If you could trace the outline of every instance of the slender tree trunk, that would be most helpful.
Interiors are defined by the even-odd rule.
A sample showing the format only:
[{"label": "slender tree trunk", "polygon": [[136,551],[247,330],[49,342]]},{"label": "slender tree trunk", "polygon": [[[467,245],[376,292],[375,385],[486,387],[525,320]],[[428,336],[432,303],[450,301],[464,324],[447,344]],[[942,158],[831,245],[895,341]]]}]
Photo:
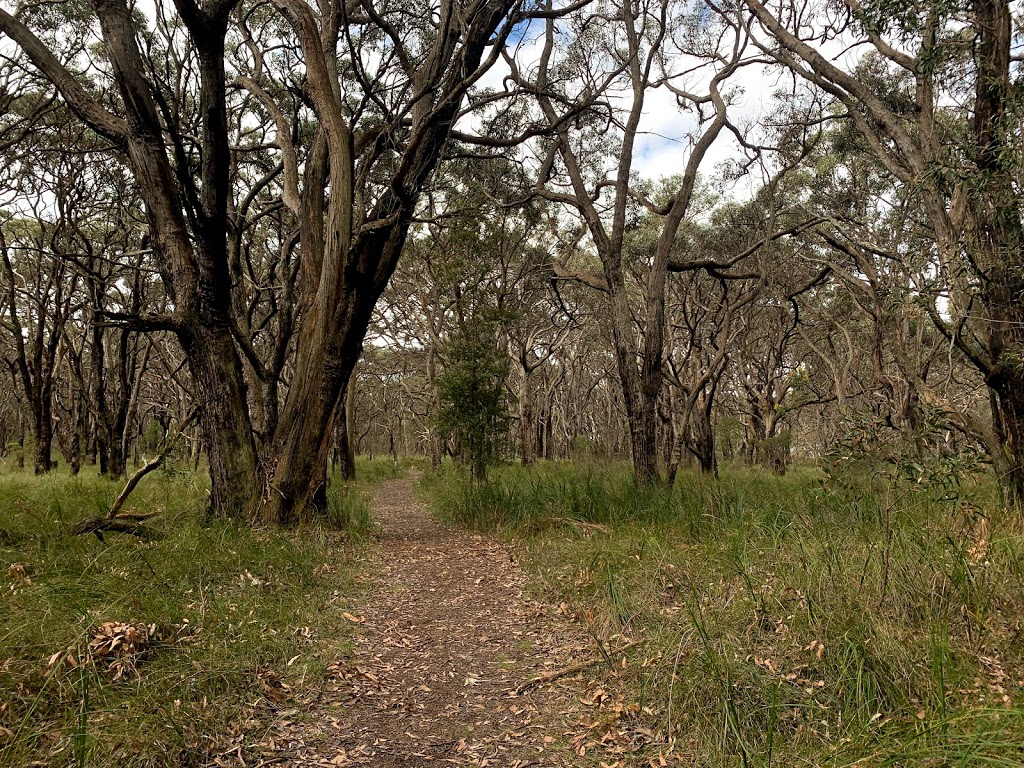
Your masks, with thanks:
[{"label": "slender tree trunk", "polygon": [[48,397],[40,393],[33,405],[35,447],[34,466],[34,471],[36,475],[48,473],[53,468],[51,456],[53,436],[52,407]]},{"label": "slender tree trunk", "polygon": [[755,398],[749,400],[751,410],[749,428],[748,465],[752,466],[756,463],[766,464],[765,452],[766,448],[767,431],[764,417]]},{"label": "slender tree trunk", "polygon": [[703,408],[694,410],[693,437],[693,452],[698,462],[702,474],[718,477],[719,473],[713,423],[708,412]]},{"label": "slender tree trunk", "polygon": [[536,456],[535,436],[536,432],[533,413],[532,402],[530,395],[530,371],[528,366],[524,364],[520,368],[521,382],[518,394],[519,437],[520,443],[521,462],[522,466],[529,466],[534,463]]},{"label": "slender tree trunk", "polygon": [[74,414],[75,422],[73,426],[70,440],[68,461],[72,476],[80,473],[82,461],[82,439],[85,432],[88,418],[87,397],[83,382],[79,376],[77,383],[79,387],[74,404]]},{"label": "slender tree trunk", "polygon": [[26,431],[24,415],[19,411],[18,422],[18,452],[16,464],[18,469],[25,469],[25,441]]}]

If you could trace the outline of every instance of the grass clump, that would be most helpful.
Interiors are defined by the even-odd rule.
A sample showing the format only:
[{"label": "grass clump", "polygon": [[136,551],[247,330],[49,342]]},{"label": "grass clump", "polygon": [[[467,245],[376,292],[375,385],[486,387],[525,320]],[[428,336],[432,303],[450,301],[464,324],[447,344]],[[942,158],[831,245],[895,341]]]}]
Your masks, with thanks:
[{"label": "grass clump", "polygon": [[359,456],[356,477],[358,484],[367,487],[375,486],[385,481],[399,478],[404,476],[410,471],[422,471],[430,467],[430,459],[425,457],[407,456],[400,457],[396,460],[387,455],[371,457]]},{"label": "grass clump", "polygon": [[[206,484],[185,472],[156,473],[142,482],[128,504],[136,510],[159,513],[147,524],[157,534],[149,540],[126,535],[71,536],[68,529],[79,520],[104,514],[121,485],[95,476],[55,474],[39,478],[17,471],[0,476],[0,765],[62,765],[173,766],[208,765],[230,749],[243,756],[257,748],[272,708],[301,705],[311,686],[324,679],[327,666],[348,651],[340,614],[357,585],[351,537],[327,527],[306,527],[291,531],[249,529],[226,520],[203,521]],[[350,519],[358,512],[358,525],[369,525],[365,500],[348,502]]]},{"label": "grass clump", "polygon": [[516,539],[548,600],[568,603],[597,636],[638,640],[623,678],[635,712],[648,712],[644,727],[657,734],[657,750],[644,757],[673,754],[684,764],[715,766],[858,766],[1024,765],[1024,655],[1020,617],[1024,611],[1024,543],[1019,520],[999,512],[989,485],[967,482],[955,491],[871,476],[830,478],[814,467],[798,467],[781,478],[745,468],[728,468],[717,481],[686,473],[673,489],[636,487],[627,467],[544,463],[531,468],[507,467],[493,474],[491,483],[472,485],[445,477],[426,484],[442,516],[480,530],[499,530]]}]

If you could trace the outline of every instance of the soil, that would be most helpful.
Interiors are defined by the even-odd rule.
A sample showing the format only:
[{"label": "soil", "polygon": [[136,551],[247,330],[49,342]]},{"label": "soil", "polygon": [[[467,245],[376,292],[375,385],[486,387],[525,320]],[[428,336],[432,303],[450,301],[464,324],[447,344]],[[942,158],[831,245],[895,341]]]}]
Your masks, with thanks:
[{"label": "soil", "polygon": [[[372,584],[361,602],[338,618],[356,624],[353,654],[332,666],[332,683],[310,716],[288,729],[278,730],[275,754],[265,765],[410,767],[431,765],[490,766],[512,768],[597,765],[594,736],[605,691],[586,678],[597,675],[598,644],[564,610],[535,601],[525,594],[526,579],[511,550],[499,542],[436,522],[413,492],[414,476],[383,483],[372,499],[380,534],[367,563]],[[600,749],[606,765],[626,765]],[[580,674],[560,676],[582,664]]]}]

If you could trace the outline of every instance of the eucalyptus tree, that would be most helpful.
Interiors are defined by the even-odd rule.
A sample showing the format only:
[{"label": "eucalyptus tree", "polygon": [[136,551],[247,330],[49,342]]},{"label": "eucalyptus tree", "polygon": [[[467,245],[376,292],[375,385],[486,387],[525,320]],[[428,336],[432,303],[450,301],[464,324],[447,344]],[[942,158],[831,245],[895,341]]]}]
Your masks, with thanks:
[{"label": "eucalyptus tree", "polygon": [[[423,189],[450,144],[452,127],[467,110],[469,92],[498,58],[512,30],[529,16],[558,16],[586,3],[571,3],[557,11],[534,8],[516,0],[426,3],[323,2],[313,7],[302,0],[277,0],[273,18],[236,0],[156,2],[149,15],[131,8],[126,0],[97,0],[72,7],[87,43],[69,53],[33,7],[0,14],[0,30],[16,43],[35,69],[50,81],[68,107],[128,160],[145,206],[154,258],[171,300],[165,313],[119,318],[125,325],[141,331],[170,331],[177,337],[188,361],[210,460],[212,511],[290,522],[322,493],[332,425],[375,305],[395,267]],[[240,178],[255,196],[269,183],[280,185],[280,204],[294,220],[294,231],[280,238],[281,271],[298,273],[294,297],[285,297],[280,332],[272,345],[275,363],[266,371],[240,296],[239,202],[232,197]],[[274,142],[281,158],[264,173],[236,174],[238,154],[230,139],[246,132],[250,123],[230,120],[240,87],[251,94],[274,125]],[[267,408],[276,408],[276,379],[288,378],[282,411],[266,419],[261,457],[250,415],[245,367],[268,385]],[[295,341],[290,340],[291,306],[298,315]],[[233,73],[224,62],[230,38]],[[290,260],[296,241],[301,249],[299,261]],[[294,354],[289,372],[280,357]],[[268,207],[252,212],[262,220]]]},{"label": "eucalyptus tree", "polygon": [[[228,140],[224,49],[229,17],[238,0],[212,0],[201,5],[191,0],[179,0],[171,10],[160,1],[153,6],[153,20],[132,9],[125,0],[95,0],[90,9],[74,4],[88,36],[97,22],[103,46],[87,45],[69,61],[59,39],[47,39],[47,30],[30,8],[12,13],[0,9],[0,30],[16,43],[37,70],[51,82],[69,108],[128,161],[144,202],[155,260],[173,303],[169,313],[128,318],[136,330],[169,330],[176,335],[189,361],[208,445],[211,480],[211,510],[236,514],[247,508],[256,481],[257,461],[240,359],[232,331],[231,273],[228,265],[227,232],[231,156]],[[155,32],[160,27],[180,30],[171,46]]]},{"label": "eucalyptus tree", "polygon": [[[724,387],[736,387],[743,421],[748,462],[757,460],[779,472],[784,471],[790,457],[787,435],[782,429],[788,417],[817,398],[799,390],[803,377],[803,361],[794,353],[804,305],[815,302],[817,291],[833,277],[831,263],[820,264],[815,257],[824,249],[812,247],[807,241],[823,223],[821,217],[808,212],[805,203],[808,175],[798,169],[804,153],[799,151],[786,171],[777,175],[749,201],[718,206],[705,227],[697,228],[694,238],[713,260],[721,260],[731,254],[749,254],[728,274],[712,268],[708,274],[729,279],[719,282],[720,290],[730,292],[733,298],[720,319],[714,323],[715,335],[708,348],[723,349],[731,369]],[[710,371],[712,366],[705,362],[700,371]]]},{"label": "eucalyptus tree", "polygon": [[512,157],[497,154],[488,160],[454,161],[446,165],[436,179],[417,218],[415,233],[407,242],[404,256],[385,294],[384,309],[378,313],[375,326],[391,346],[421,353],[426,384],[434,389],[434,398],[423,403],[432,416],[423,427],[431,433],[432,457],[440,459],[436,417],[440,404],[435,386],[448,365],[455,362],[448,352],[454,338],[462,338],[464,349],[483,342],[468,333],[464,327],[483,317],[496,335],[494,345],[508,357],[510,374],[507,384],[515,401],[519,451],[524,464],[532,463],[537,448],[536,374],[551,358],[570,324],[551,291],[550,250],[542,200],[523,200],[513,181],[517,172]]},{"label": "eucalyptus tree", "polygon": [[61,343],[65,327],[72,314],[78,286],[78,277],[59,256],[61,233],[36,220],[8,219],[0,223],[0,285],[4,293],[0,326],[9,335],[13,354],[8,364],[16,373],[16,380],[31,411],[34,443],[34,468],[37,475],[49,472],[53,466],[51,454],[54,431],[54,392],[59,372]]},{"label": "eucalyptus tree", "polygon": [[[985,437],[1006,503],[1019,507],[1024,501],[1024,253],[1020,176],[1021,59],[1015,53],[1014,24],[1020,25],[1020,6],[1008,0],[981,0],[972,3],[928,2],[914,5],[846,0],[829,14],[818,4],[743,0],[757,21],[755,34],[763,51],[815,86],[832,100],[828,108],[846,118],[866,141],[874,157],[909,193],[918,196],[928,228],[933,277],[921,290],[923,305],[938,330],[979,372],[990,394],[991,427]],[[827,56],[834,47],[864,51],[850,67]]]},{"label": "eucalyptus tree", "polygon": [[[700,167],[716,138],[729,130],[727,82],[740,68],[757,60],[749,56],[745,30],[734,13],[701,3],[691,6],[666,0],[626,0],[597,4],[592,15],[576,23],[564,47],[553,23],[546,25],[541,56],[533,68],[512,62],[513,78],[536,94],[539,111],[552,135],[539,145],[537,194],[572,211],[585,224],[588,238],[600,261],[600,275],[577,269],[560,269],[560,277],[586,283],[604,292],[614,341],[617,370],[628,419],[634,469],[638,481],[649,483],[660,478],[657,456],[657,405],[662,393],[666,318],[666,289],[677,232],[687,217]],[[634,183],[633,171],[644,112],[655,89],[671,92],[679,108],[692,111],[698,118],[686,133],[691,148],[678,182],[662,204],[646,199]],[[638,204],[662,218],[660,234],[641,277],[641,344],[637,340],[630,297],[633,291],[623,258],[623,239]]]},{"label": "eucalyptus tree", "polygon": [[[927,307],[935,298],[928,294],[935,275],[932,232],[919,194],[879,163],[869,143],[849,120],[834,117],[820,135],[794,179],[801,206],[817,215],[821,223],[799,237],[800,257],[787,272],[795,277],[803,270],[826,269],[832,281],[832,290],[791,303],[791,314],[804,322],[791,324],[790,342],[799,336],[803,350],[832,371],[832,394],[806,392],[795,404],[834,399],[838,407],[834,417],[838,423],[872,419],[877,426],[876,438],[916,445],[919,456],[932,449],[921,442],[934,424],[936,411],[944,412],[943,419],[969,441],[983,444],[991,423],[980,407],[986,399],[965,397],[964,382],[973,379],[975,388],[983,392],[983,382],[928,318]],[[764,404],[763,415],[750,424],[759,427],[777,422],[766,408],[772,398],[748,397],[752,415],[756,399]],[[770,357],[762,357],[748,381],[764,377]],[[775,411],[790,414],[784,406]]]},{"label": "eucalyptus tree", "polygon": [[[4,211],[0,220],[0,285],[3,291],[1,329],[10,336],[10,365],[17,373],[16,379],[32,413],[36,473],[44,473],[51,469],[51,449],[54,433],[54,397],[64,355],[67,325],[74,323],[86,301],[82,276],[73,266],[81,251],[90,247],[89,231],[101,182],[92,174],[87,153],[67,153],[63,148],[82,141],[87,129],[67,122],[64,110],[50,108],[38,116],[29,134],[3,148]],[[76,425],[83,421],[88,392],[83,386],[65,393],[79,405],[67,414]],[[24,117],[26,110],[19,107],[13,117]],[[74,426],[67,424],[68,435],[75,434]],[[77,455],[71,463],[77,467]]]},{"label": "eucalyptus tree", "polygon": [[[375,306],[396,267],[424,189],[451,143],[453,126],[473,106],[472,89],[499,58],[511,31],[532,15],[558,16],[572,9],[540,11],[515,0],[456,3],[325,3],[315,7],[301,0],[277,0],[274,4],[287,22],[298,56],[285,81],[299,68],[303,77],[303,95],[316,127],[303,148],[281,129],[275,138],[282,149],[286,205],[301,205],[299,227],[302,258],[297,302],[300,308],[295,368],[267,464],[267,490],[261,499],[262,517],[286,522],[314,502],[323,489],[332,425],[362,345]],[[255,52],[250,80],[270,112],[287,113],[258,78],[271,69]],[[300,179],[296,157],[305,156]]]}]

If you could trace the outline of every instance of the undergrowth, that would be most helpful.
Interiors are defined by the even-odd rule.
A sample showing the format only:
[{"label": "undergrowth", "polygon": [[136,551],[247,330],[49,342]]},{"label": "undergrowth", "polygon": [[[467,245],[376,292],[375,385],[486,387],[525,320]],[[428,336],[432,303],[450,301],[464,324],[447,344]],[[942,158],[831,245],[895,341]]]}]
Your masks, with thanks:
[{"label": "undergrowth", "polygon": [[300,704],[324,679],[327,666],[347,653],[348,643],[341,614],[357,590],[353,540],[365,535],[370,523],[365,480],[346,492],[331,488],[331,515],[345,530],[320,524],[292,530],[254,529],[222,520],[203,521],[206,483],[185,471],[157,472],[144,480],[129,501],[132,509],[159,513],[147,523],[154,535],[144,538],[109,533],[103,538],[68,535],[71,524],[105,513],[121,486],[85,470],[77,478],[59,472],[40,478],[12,470],[0,475],[0,765],[207,766],[229,751],[243,758],[257,748],[272,710]]},{"label": "undergrowth", "polygon": [[506,467],[493,472],[490,482],[473,486],[451,474],[426,480],[440,515],[479,530],[499,530],[515,538],[548,601],[565,603],[600,636],[633,640],[630,666],[619,674],[636,707],[620,710],[644,713],[658,747],[646,757],[674,756],[678,763],[711,766],[923,766],[1024,765],[1024,627],[1024,539],[1020,520],[998,511],[992,486],[970,480],[954,490],[870,476],[827,477],[815,468],[797,467],[782,478],[743,468],[729,468],[717,482],[690,473],[680,477],[674,489],[636,487],[626,467],[543,463],[530,468]]}]

